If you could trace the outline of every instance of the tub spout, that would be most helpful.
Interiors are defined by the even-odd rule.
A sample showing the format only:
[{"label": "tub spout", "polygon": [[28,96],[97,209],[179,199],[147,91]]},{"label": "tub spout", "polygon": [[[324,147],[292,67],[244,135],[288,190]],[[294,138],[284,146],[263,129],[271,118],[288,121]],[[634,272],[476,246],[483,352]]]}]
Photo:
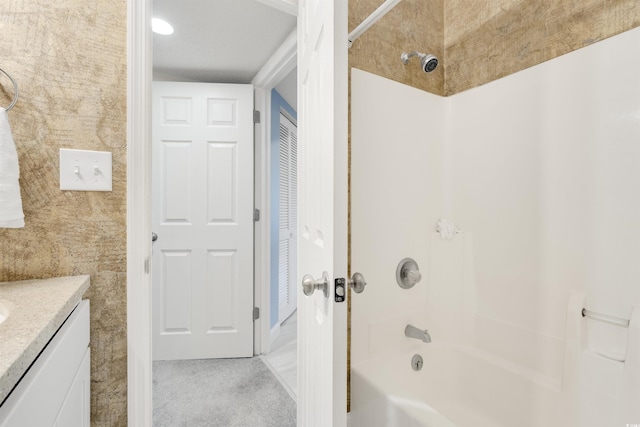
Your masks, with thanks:
[{"label": "tub spout", "polygon": [[421,340],[426,343],[431,343],[431,338],[427,330],[422,330],[410,324],[405,327],[405,336]]}]

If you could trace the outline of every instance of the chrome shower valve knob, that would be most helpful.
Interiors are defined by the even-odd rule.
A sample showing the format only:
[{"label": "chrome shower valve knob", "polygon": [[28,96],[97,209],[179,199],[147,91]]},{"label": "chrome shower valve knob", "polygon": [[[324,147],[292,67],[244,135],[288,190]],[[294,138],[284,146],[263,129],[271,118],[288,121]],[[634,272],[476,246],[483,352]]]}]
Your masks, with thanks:
[{"label": "chrome shower valve knob", "polygon": [[409,289],[421,281],[422,275],[416,262],[416,261],[410,258],[404,258],[398,265],[396,272],[396,279],[399,286],[404,289]]}]

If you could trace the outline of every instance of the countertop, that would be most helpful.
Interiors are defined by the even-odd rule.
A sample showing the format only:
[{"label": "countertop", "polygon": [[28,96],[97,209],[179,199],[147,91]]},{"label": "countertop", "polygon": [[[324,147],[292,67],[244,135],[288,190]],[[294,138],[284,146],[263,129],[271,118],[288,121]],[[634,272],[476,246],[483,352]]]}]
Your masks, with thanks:
[{"label": "countertop", "polygon": [[6,282],[0,282],[0,301],[11,308],[8,318],[0,326],[0,403],[4,400],[32,363],[76,306],[89,286],[89,276],[84,275],[48,279]]}]

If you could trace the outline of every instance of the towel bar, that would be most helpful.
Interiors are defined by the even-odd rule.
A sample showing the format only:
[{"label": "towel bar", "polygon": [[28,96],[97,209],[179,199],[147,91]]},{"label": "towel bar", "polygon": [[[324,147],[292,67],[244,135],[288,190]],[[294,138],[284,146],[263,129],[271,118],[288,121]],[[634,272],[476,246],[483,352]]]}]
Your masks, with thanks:
[{"label": "towel bar", "polygon": [[616,317],[594,312],[583,308],[581,312],[583,317],[587,317],[596,320],[624,327],[629,327],[630,320]]},{"label": "towel bar", "polygon": [[0,67],[0,72],[4,74],[9,78],[12,83],[14,87],[14,97],[12,101],[8,107],[4,110],[8,111],[12,109],[18,100],[19,94],[18,86],[15,80],[5,71],[1,68]]}]

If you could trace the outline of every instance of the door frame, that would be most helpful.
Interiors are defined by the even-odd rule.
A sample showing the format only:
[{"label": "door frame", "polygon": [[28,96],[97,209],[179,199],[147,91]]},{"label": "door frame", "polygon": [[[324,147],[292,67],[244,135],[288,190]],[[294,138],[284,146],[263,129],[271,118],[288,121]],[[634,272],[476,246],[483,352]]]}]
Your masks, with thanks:
[{"label": "door frame", "polygon": [[[127,368],[128,425],[147,427],[152,425],[151,273],[151,134],[152,34],[151,30],[152,0],[127,0],[127,249]],[[264,119],[255,128],[255,205],[264,215],[256,225],[254,236],[255,263],[254,302],[264,311],[254,325],[254,348],[258,354],[268,350],[270,341],[269,318],[269,189],[268,167],[269,151],[268,137],[269,133],[270,92],[297,64],[297,43],[295,34],[288,38],[253,80],[255,88],[254,109],[263,112]]]},{"label": "door frame", "polygon": [[151,29],[152,1],[127,0],[127,187],[127,365],[128,425],[146,427],[151,427],[152,423],[151,306],[151,276],[150,272],[151,240],[151,95],[152,69],[152,34]]},{"label": "door frame", "polygon": [[271,338],[270,315],[271,311],[270,302],[270,252],[271,190],[270,168],[271,148],[270,140],[271,130],[271,90],[287,76],[297,65],[297,33],[295,29],[285,40],[280,47],[252,80],[255,91],[254,109],[261,111],[261,123],[255,127],[255,155],[256,161],[255,206],[260,209],[262,219],[256,224],[255,235],[255,262],[256,304],[259,300],[261,325],[254,325],[257,331],[254,346],[257,354],[264,354],[270,351]]}]

